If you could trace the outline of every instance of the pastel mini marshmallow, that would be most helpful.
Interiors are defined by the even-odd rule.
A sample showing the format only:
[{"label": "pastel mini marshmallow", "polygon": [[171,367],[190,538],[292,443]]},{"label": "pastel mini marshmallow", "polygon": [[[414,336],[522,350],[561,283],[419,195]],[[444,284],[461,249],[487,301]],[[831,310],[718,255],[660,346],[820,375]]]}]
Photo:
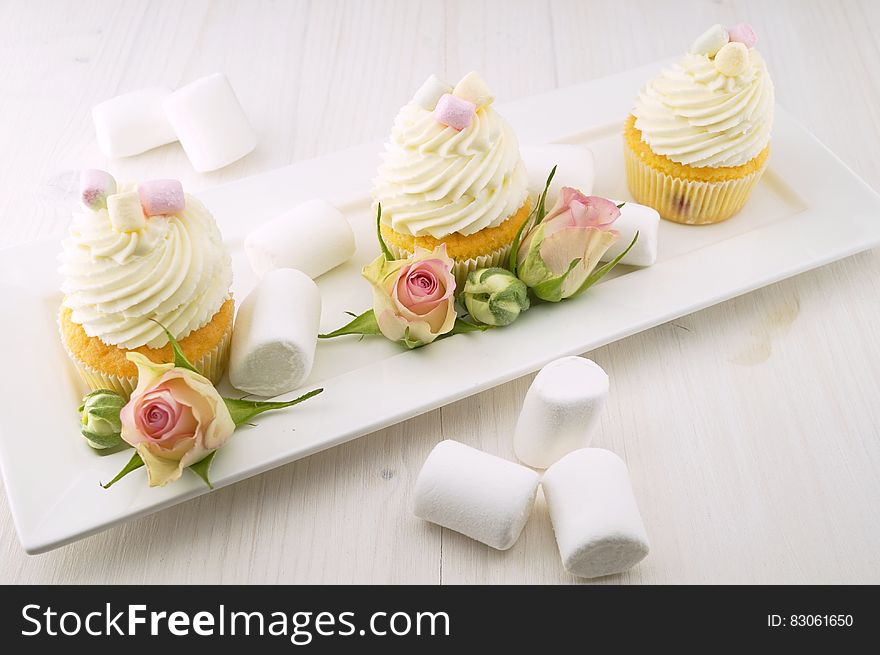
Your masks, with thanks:
[{"label": "pastel mini marshmallow", "polygon": [[436,75],[431,74],[416,92],[410,102],[428,111],[434,111],[440,98],[445,94],[452,93],[453,87],[439,79]]},{"label": "pastel mini marshmallow", "polygon": [[595,167],[593,153],[588,147],[581,145],[559,144],[548,144],[533,146],[520,146],[520,152],[528,174],[529,194],[536,199],[543,191],[548,176],[553,167],[558,167],[549,188],[546,203],[548,209],[553,206],[562,187],[571,187],[579,190],[585,195],[591,195],[595,177]]},{"label": "pastel mini marshmallow", "polygon": [[114,194],[107,197],[107,208],[112,228],[116,231],[122,233],[137,231],[145,226],[146,220],[142,208],[138,191],[127,192]]},{"label": "pastel mini marshmallow", "polygon": [[163,87],[150,87],[121,95],[100,103],[92,108],[92,116],[96,134],[97,144],[104,155],[113,158],[132,156],[177,140],[177,137],[163,110],[163,102],[171,93],[170,89]]},{"label": "pastel mini marshmallow", "polygon": [[313,366],[321,312],[321,299],[317,286],[305,273],[292,269],[277,269],[267,273],[241,304],[235,319],[229,359],[229,379],[232,386],[244,392],[266,397],[273,397],[296,389],[306,380]]},{"label": "pastel mini marshmallow", "polygon": [[138,192],[143,211],[146,216],[168,215],[182,212],[185,208],[185,196],[181,182],[173,179],[160,179],[143,182],[138,186]]},{"label": "pastel mini marshmallow", "polygon": [[620,457],[606,449],[588,448],[575,451],[565,456],[546,471],[542,479],[542,485],[564,569],[574,575],[587,578],[592,578],[619,573],[628,570],[646,557],[650,548],[646,531],[635,499],[626,465]]},{"label": "pastel mini marshmallow", "polygon": [[494,98],[487,84],[478,73],[472,71],[467,74],[457,83],[452,92],[455,97],[463,99],[473,103],[478,108],[486,106],[492,103]]},{"label": "pastel mini marshmallow", "polygon": [[745,44],[738,42],[731,42],[724,46],[717,54],[714,61],[716,70],[728,77],[735,77],[743,74],[748,70],[749,62],[749,54],[748,49]]},{"label": "pastel mini marshmallow", "polygon": [[709,28],[694,41],[690,48],[690,52],[694,54],[701,54],[709,57],[713,57],[729,42],[729,36],[726,28],[720,24],[715,24]]},{"label": "pastel mini marshmallow", "polygon": [[758,40],[755,30],[750,24],[742,22],[727,28],[730,41],[742,43],[748,48],[754,48]]},{"label": "pastel mini marshmallow", "polygon": [[246,236],[244,243],[245,253],[255,273],[260,277],[277,268],[295,268],[314,279],[350,259],[356,250],[355,238],[350,224],[341,212],[331,204],[321,199],[313,199],[302,204],[257,228]]},{"label": "pastel mini marshmallow", "polygon": [[473,119],[476,109],[476,105],[472,102],[462,99],[450,94],[444,94],[438,102],[434,112],[434,117],[439,123],[460,131],[470,125]]},{"label": "pastel mini marshmallow", "polygon": [[515,544],[533,508],[539,481],[538,473],[528,468],[451,440],[446,440],[437,444],[426,460],[418,476],[414,491],[414,513],[418,517],[460,533],[499,550],[507,550]]},{"label": "pastel mini marshmallow", "polygon": [[256,136],[235,93],[225,75],[218,73],[195,80],[166,97],[163,104],[166,115],[191,163],[197,172],[213,171],[228,165],[250,153],[256,146]]},{"label": "pastel mini marshmallow", "polygon": [[619,233],[618,238],[604,254],[600,260],[606,262],[612,260],[623,252],[630,245],[637,232],[639,238],[626,255],[619,262],[625,265],[644,267],[653,265],[657,261],[660,218],[659,214],[654,208],[628,201],[620,208],[620,216],[614,221],[612,228]]},{"label": "pastel mini marshmallow", "polygon": [[81,203],[86,207],[93,210],[99,210],[107,207],[107,197],[117,192],[117,184],[115,178],[109,173],[105,171],[96,169],[86,169],[80,172],[80,183],[79,190]]},{"label": "pastel mini marshmallow", "polygon": [[582,357],[573,356],[559,359],[548,364],[537,374],[527,393],[514,430],[514,448],[517,458],[524,463],[535,468],[546,468],[568,453],[589,445],[595,427],[604,408],[609,391],[609,378],[603,369],[593,361]]}]

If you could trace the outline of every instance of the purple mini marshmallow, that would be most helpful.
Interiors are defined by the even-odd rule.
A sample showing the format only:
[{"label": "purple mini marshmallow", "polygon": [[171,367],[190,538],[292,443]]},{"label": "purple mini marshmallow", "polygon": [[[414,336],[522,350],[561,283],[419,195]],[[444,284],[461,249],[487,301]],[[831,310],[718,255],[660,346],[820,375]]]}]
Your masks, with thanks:
[{"label": "purple mini marshmallow", "polygon": [[438,102],[434,111],[434,117],[440,123],[460,131],[470,125],[476,110],[476,105],[469,101],[462,99],[450,94],[444,94]]},{"label": "purple mini marshmallow", "polygon": [[183,211],[185,207],[185,199],[182,185],[178,180],[170,179],[149,180],[140,184],[138,190],[141,204],[146,216],[152,216],[173,214]]},{"label": "purple mini marshmallow", "polygon": [[102,209],[107,207],[106,199],[117,192],[117,185],[115,180],[112,175],[105,171],[96,169],[84,169],[80,175],[80,199],[83,205],[88,208],[94,210]]},{"label": "purple mini marshmallow", "polygon": [[727,28],[730,41],[743,43],[747,48],[754,48],[758,41],[757,36],[752,26],[747,23],[739,23],[731,27]]}]

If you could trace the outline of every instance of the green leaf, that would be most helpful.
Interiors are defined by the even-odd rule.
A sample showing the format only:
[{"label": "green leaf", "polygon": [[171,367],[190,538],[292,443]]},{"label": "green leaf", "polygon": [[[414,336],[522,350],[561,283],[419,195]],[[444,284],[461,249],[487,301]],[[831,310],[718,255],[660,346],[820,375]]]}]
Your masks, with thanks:
[{"label": "green leaf", "polygon": [[378,204],[376,224],[377,222],[377,236],[381,251],[387,261],[394,261],[395,258],[387,246],[382,236],[381,229],[381,216],[382,212],[381,203]]},{"label": "green leaf", "polygon": [[552,180],[555,175],[558,165],[554,165],[546,181],[544,189],[540,197],[538,205],[538,211],[536,217],[535,225],[541,224],[546,214],[545,206],[546,198]]},{"label": "green leaf", "polygon": [[582,258],[575,258],[570,264],[565,273],[535,285],[532,289],[536,296],[544,300],[551,302],[559,302],[562,298],[562,288],[565,281],[574,269],[582,260]]},{"label": "green leaf", "polygon": [[154,319],[149,319],[161,327],[166,335],[171,346],[174,358],[174,363],[175,367],[187,369],[198,374],[202,374],[195,367],[186,357],[182,349],[177,341],[164,325]]},{"label": "green leaf", "polygon": [[209,476],[209,472],[211,464],[217,451],[213,451],[203,459],[189,466],[188,468],[198,475],[205,483],[209,488],[213,490],[213,485],[210,481]]},{"label": "green leaf", "polygon": [[623,208],[626,203],[625,201],[622,202],[616,205],[618,209],[619,209]]},{"label": "green leaf", "polygon": [[109,488],[128,474],[144,466],[144,463],[139,453],[135,452],[129,461],[125,466],[110,482],[100,485],[105,489],[109,489]]},{"label": "green leaf", "polygon": [[223,398],[224,401],[237,428],[259,414],[267,411],[287,408],[305,401],[321,393],[324,389],[320,388],[309,392],[300,397],[290,401],[254,401],[239,399]]},{"label": "green leaf", "polygon": [[377,335],[381,334],[375,315],[374,310],[371,309],[358,316],[346,311],[346,313],[356,317],[344,326],[332,332],[318,335],[318,339],[327,339],[347,335]]},{"label": "green leaf", "polygon": [[460,318],[456,318],[454,325],[451,331],[443,335],[443,337],[474,332],[480,332],[489,330],[495,327],[491,325],[471,323]]},{"label": "green leaf", "polygon": [[600,280],[616,266],[620,261],[631,249],[635,244],[639,236],[638,230],[628,247],[620,254],[611,261],[596,269],[590,274],[582,285],[571,297],[576,297],[585,291]]},{"label": "green leaf", "polygon": [[512,273],[516,274],[518,265],[517,260],[523,233],[530,224],[534,221],[534,226],[536,226],[545,218],[545,202],[549,187],[557,169],[557,165],[554,165],[545,183],[545,186],[535,207],[520,227],[517,232],[513,241],[508,261],[508,268]]}]

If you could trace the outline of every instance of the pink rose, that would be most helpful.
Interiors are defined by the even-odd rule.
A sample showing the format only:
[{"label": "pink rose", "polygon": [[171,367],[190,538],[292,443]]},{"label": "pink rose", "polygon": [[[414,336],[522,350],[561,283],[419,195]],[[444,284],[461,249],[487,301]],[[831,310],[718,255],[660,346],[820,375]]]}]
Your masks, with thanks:
[{"label": "pink rose", "polygon": [[519,278],[529,286],[539,298],[555,302],[578,293],[604,254],[618,237],[618,232],[610,228],[621,212],[612,201],[598,196],[585,196],[574,188],[563,187],[555,204],[540,224],[531,228],[525,236],[518,251],[517,273]]},{"label": "pink rose", "polygon": [[140,455],[147,469],[150,486],[162,486],[179,478],[186,467],[198,462],[226,443],[236,427],[225,403],[209,380],[192,371],[169,364],[155,364],[140,353],[128,353],[127,358],[138,366],[138,384],[129,401],[120,412],[122,439],[134,447]]},{"label": "pink rose", "polygon": [[452,273],[454,261],[446,255],[446,244],[442,244],[432,251],[417,248],[413,256],[405,260],[388,261],[382,256],[363,269],[363,274],[373,287],[374,295],[374,311],[380,331],[390,340],[403,343],[408,347],[413,348],[430,343],[453,328],[456,316],[454,305],[455,278]]}]

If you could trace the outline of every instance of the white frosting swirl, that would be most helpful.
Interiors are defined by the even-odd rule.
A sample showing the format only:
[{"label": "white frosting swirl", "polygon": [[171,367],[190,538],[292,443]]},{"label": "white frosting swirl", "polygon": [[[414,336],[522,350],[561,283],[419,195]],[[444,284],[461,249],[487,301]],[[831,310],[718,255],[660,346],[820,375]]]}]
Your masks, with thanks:
[{"label": "white frosting swirl", "polygon": [[774,89],[763,58],[752,48],[749,52],[749,64],[744,74],[734,77],[725,76],[716,69],[714,60],[703,54],[689,54],[649,83],[638,97],[633,114],[643,139],[655,153],[666,156],[676,162],[696,167],[722,167],[743,165],[758,155],[769,144],[774,108]]},{"label": "white frosting swirl", "polygon": [[71,321],[82,325],[88,336],[97,337],[106,344],[131,349],[145,345],[155,349],[167,344],[167,338],[153,319],[165,325],[176,338],[181,339],[208,323],[228,297],[232,277],[231,260],[214,219],[202,203],[190,195],[185,195],[186,207],[180,214],[147,217],[146,226],[136,232],[122,233],[114,231],[106,209],[76,213],[60,257],[60,272],[63,277],[64,305],[72,310]]},{"label": "white frosting swirl", "polygon": [[490,106],[480,107],[469,126],[459,131],[438,122],[432,112],[412,103],[402,107],[395,120],[376,180],[373,198],[382,205],[382,219],[396,231],[408,235],[442,238],[456,232],[469,235],[485,228],[499,225],[516,212],[526,200],[528,179],[519,151],[516,137],[508,123]]}]

